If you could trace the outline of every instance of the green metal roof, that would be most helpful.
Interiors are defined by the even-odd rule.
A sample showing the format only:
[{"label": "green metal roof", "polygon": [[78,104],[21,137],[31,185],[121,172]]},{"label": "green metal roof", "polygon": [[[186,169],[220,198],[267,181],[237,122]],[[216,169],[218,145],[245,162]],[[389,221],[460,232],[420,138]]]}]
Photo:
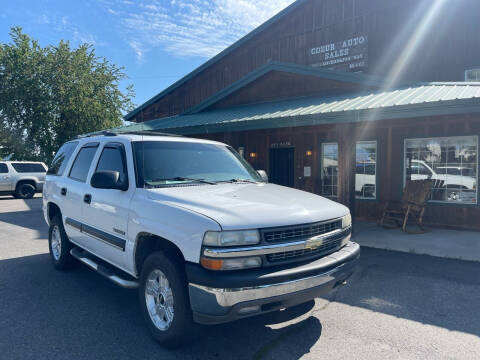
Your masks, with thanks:
[{"label": "green metal roof", "polygon": [[116,129],[118,131],[159,130],[166,132],[186,135],[191,134],[249,130],[271,128],[314,125],[333,123],[367,121],[416,117],[480,112],[480,83],[425,83],[409,87],[385,91],[375,91],[355,95],[349,94],[340,96],[312,97],[249,105],[157,119]]},{"label": "green metal roof", "polygon": [[133,110],[131,112],[124,116],[124,120],[128,121],[141,111],[157,101],[194,77],[236,49],[267,28],[271,25],[290,13],[308,0],[297,0],[264,23],[224,50],[197,68],[164,90]]}]

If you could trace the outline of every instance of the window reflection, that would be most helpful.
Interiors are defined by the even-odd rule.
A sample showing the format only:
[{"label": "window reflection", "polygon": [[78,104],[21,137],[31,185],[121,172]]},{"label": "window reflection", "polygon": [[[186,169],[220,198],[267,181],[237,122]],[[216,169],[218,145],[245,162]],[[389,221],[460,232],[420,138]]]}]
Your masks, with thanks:
[{"label": "window reflection", "polygon": [[376,199],[376,168],[377,148],[377,144],[374,140],[369,142],[358,142],[356,145],[356,171],[355,190],[357,198],[372,199]]},{"label": "window reflection", "polygon": [[326,143],[322,145],[322,150],[321,173],[321,195],[326,196],[336,197],[338,193],[338,143]]},{"label": "window reflection", "polygon": [[405,141],[405,162],[406,170],[405,172],[406,180],[414,180],[432,179],[434,183],[433,190],[431,196],[431,201],[470,203],[477,203],[477,190],[478,138],[474,136],[468,136],[466,137],[432,138],[428,139],[409,139]]}]

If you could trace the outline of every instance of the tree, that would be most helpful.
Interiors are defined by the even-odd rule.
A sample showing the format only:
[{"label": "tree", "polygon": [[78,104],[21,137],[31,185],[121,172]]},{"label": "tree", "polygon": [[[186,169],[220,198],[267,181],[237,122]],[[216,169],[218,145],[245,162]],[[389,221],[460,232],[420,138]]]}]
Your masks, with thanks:
[{"label": "tree", "polygon": [[56,46],[41,47],[38,42],[22,32],[21,27],[11,28],[12,44],[0,44],[0,156],[11,154],[15,160],[33,160],[50,161],[54,154],[63,143],[81,134],[119,126],[122,124],[122,113],[132,109],[133,90],[129,85],[124,93],[119,88],[119,82],[126,78],[123,69],[96,55],[92,46],[84,44],[73,50],[68,41],[62,41]]}]

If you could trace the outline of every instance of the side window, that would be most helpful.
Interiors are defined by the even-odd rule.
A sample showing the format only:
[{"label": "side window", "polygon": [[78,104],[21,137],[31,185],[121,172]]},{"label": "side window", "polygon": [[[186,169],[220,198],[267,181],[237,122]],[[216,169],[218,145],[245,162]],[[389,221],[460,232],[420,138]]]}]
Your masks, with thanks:
[{"label": "side window", "polygon": [[128,182],[127,169],[124,148],[122,144],[107,144],[104,148],[100,156],[97,166],[96,171],[116,171],[120,173],[119,180],[121,182]]},{"label": "side window", "polygon": [[45,173],[46,171],[42,164],[36,163],[12,163],[13,168],[19,173]]},{"label": "side window", "polygon": [[87,178],[90,167],[92,163],[93,158],[98,148],[98,144],[92,145],[87,144],[86,146],[82,147],[78,153],[70,171],[69,177],[78,181],[85,182]]},{"label": "side window", "polygon": [[8,173],[8,168],[6,164],[2,163],[0,163],[0,173]]},{"label": "side window", "polygon": [[73,142],[69,142],[65,144],[59,149],[52,162],[47,172],[48,175],[54,175],[61,176],[64,172],[68,162],[79,142],[75,141]]}]

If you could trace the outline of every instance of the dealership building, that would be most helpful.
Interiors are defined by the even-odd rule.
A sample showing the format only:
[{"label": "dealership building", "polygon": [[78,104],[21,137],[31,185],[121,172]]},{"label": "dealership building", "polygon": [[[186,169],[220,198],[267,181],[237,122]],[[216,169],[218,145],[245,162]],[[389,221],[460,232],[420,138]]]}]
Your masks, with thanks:
[{"label": "dealership building", "polygon": [[400,200],[406,180],[433,179],[435,183],[425,215],[425,223],[445,227],[480,230],[480,197],[478,191],[478,152],[480,129],[480,2],[472,0],[299,0],[195,70],[125,116],[125,120],[137,123],[121,129],[130,130],[153,130],[221,141],[233,146],[257,169],[266,169],[271,182],[304,190],[328,197],[349,206],[356,218],[375,220],[382,211],[386,200]]}]

